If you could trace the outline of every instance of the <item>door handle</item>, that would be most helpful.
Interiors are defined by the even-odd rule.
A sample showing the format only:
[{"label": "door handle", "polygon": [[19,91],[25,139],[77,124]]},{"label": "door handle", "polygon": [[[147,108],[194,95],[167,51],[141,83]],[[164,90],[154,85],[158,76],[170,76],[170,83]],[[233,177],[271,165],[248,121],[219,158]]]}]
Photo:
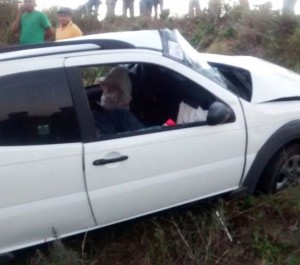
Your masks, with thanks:
[{"label": "door handle", "polygon": [[120,156],[120,157],[108,159],[100,159],[93,161],[93,165],[97,166],[101,165],[105,165],[106,164],[118,162],[123,161],[128,159],[128,156]]}]

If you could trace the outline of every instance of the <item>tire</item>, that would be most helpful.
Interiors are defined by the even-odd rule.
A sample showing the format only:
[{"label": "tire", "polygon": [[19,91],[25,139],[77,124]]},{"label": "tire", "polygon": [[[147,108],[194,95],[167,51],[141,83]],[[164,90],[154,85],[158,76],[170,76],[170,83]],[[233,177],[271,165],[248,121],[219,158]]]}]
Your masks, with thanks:
[{"label": "tire", "polygon": [[296,184],[300,184],[300,144],[294,144],[289,146],[281,148],[279,152],[270,160],[263,172],[258,184],[258,191],[266,193],[274,193],[283,190],[292,185]]}]

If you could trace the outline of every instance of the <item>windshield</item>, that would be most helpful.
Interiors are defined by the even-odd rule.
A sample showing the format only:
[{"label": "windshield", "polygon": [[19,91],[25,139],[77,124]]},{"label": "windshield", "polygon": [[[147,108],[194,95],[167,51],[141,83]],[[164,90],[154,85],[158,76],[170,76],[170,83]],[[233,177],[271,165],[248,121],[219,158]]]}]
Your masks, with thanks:
[{"label": "windshield", "polygon": [[163,52],[164,56],[166,56],[186,65],[197,72],[206,77],[225,88],[227,87],[226,83],[222,75],[217,69],[210,66],[206,61],[202,60],[200,55],[177,30],[169,31],[171,30],[162,30],[161,33],[163,45]]}]

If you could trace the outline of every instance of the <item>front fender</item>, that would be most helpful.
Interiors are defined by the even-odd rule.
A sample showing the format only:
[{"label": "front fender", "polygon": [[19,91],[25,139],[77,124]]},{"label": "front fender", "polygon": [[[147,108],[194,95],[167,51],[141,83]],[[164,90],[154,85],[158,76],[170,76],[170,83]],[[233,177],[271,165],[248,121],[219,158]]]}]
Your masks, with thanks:
[{"label": "front fender", "polygon": [[300,140],[300,120],[295,120],[290,122],[289,122],[281,127],[274,133],[272,134],[266,142],[261,148],[258,152],[254,161],[251,166],[249,171],[247,175],[242,183],[242,187],[246,187],[250,193],[254,192],[260,177],[264,169],[267,165],[270,160],[280,149],[282,147],[286,145],[295,140]]}]

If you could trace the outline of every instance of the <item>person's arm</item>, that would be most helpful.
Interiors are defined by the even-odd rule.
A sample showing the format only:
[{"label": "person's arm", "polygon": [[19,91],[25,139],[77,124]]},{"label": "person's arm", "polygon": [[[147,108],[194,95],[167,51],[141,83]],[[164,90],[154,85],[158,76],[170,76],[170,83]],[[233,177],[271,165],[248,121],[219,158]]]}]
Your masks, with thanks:
[{"label": "person's arm", "polygon": [[52,39],[53,34],[53,30],[52,27],[49,27],[45,29],[45,40],[47,41],[51,41]]},{"label": "person's arm", "polygon": [[18,33],[20,29],[20,23],[21,17],[24,11],[22,6],[19,10],[18,8],[18,11],[16,17],[11,26],[11,29],[13,33]]},{"label": "person's arm", "polygon": [[83,36],[83,34],[79,27],[77,25],[73,24],[74,25],[73,30],[72,36],[73,35],[72,37],[78,37]]},{"label": "person's arm", "polygon": [[44,13],[40,12],[40,24],[42,28],[43,28],[45,33],[44,36],[44,40],[47,41],[51,41],[53,40],[52,35],[53,37],[53,30],[51,24],[51,23],[48,18]]}]

